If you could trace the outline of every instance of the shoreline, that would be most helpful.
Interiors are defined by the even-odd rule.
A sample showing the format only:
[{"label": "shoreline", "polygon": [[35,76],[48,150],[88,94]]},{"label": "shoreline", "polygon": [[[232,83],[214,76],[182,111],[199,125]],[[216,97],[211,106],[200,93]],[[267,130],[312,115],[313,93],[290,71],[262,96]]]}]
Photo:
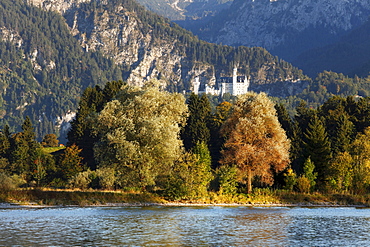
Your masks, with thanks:
[{"label": "shoreline", "polygon": [[330,208],[350,207],[361,208],[370,208],[370,207],[366,205],[356,204],[352,204],[344,205],[323,203],[323,204],[304,203],[284,204],[275,203],[261,204],[249,204],[227,203],[214,203],[216,204],[208,203],[183,203],[179,202],[159,203],[114,203],[83,205],[85,206],[77,205],[42,205],[34,203],[27,204],[9,203],[3,202],[5,203],[0,203],[0,209],[29,209],[58,208],[77,208],[100,207],[104,208],[113,207],[251,207],[261,208],[278,207],[313,207],[317,208],[321,207]]}]

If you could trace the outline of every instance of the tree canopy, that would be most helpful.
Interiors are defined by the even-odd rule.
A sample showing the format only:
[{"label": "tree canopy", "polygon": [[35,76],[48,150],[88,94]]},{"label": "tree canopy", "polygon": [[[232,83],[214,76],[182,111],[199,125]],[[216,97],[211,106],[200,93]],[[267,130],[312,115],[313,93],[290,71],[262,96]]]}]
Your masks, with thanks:
[{"label": "tree canopy", "polygon": [[236,164],[239,170],[239,178],[241,182],[247,183],[247,190],[251,193],[252,179],[254,176],[258,176],[265,184],[272,184],[273,172],[277,172],[283,170],[289,163],[289,154],[290,142],[280,124],[276,115],[276,111],[272,102],[268,98],[266,94],[247,93],[238,98],[233,107],[231,115],[226,121],[221,130],[227,138],[224,147],[222,162],[224,164]]},{"label": "tree canopy", "polygon": [[179,133],[181,128],[185,123],[187,111],[184,97],[179,94],[173,94],[162,91],[157,86],[147,86],[142,89],[135,87],[125,86],[117,96],[117,100],[110,101],[96,117],[96,123],[95,128],[96,134],[100,137],[94,148],[95,157],[100,167],[113,167],[118,171],[120,179],[121,186],[143,186],[154,185],[157,175],[168,172],[174,161],[178,158],[182,151],[182,142],[179,138]]}]

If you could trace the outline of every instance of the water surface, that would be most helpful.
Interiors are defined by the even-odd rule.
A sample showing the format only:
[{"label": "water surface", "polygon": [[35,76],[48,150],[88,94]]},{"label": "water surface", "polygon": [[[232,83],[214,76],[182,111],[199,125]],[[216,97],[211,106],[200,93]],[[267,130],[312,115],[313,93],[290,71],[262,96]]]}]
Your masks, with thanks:
[{"label": "water surface", "polygon": [[339,208],[261,207],[170,207],[154,206],[156,207],[66,208],[20,209],[6,209],[0,210],[0,246],[7,246],[150,246],[370,246],[370,209],[351,208]]}]

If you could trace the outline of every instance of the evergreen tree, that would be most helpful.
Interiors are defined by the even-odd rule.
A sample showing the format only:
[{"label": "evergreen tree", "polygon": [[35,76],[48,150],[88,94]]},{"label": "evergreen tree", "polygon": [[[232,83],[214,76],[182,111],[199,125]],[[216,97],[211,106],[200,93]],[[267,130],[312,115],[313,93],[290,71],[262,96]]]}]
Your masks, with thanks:
[{"label": "evergreen tree", "polygon": [[221,103],[216,107],[216,112],[211,116],[210,127],[210,145],[209,149],[211,154],[212,160],[212,164],[214,168],[218,166],[221,158],[221,151],[225,140],[224,139],[220,133],[221,127],[229,115],[232,107],[232,103],[225,101]]},{"label": "evergreen tree", "polygon": [[290,155],[290,159],[292,163],[292,167],[295,168],[300,161],[297,159],[299,159],[301,154],[301,150],[302,140],[300,136],[300,130],[297,123],[290,117],[286,108],[283,104],[276,104],[275,107],[277,113],[278,119],[282,127],[285,131],[287,136],[290,140],[291,142]]},{"label": "evergreen tree", "polygon": [[10,144],[11,138],[9,128],[8,124],[7,126],[6,124],[4,128],[0,133],[0,157],[2,157],[8,159],[9,157],[9,153],[11,142]]},{"label": "evergreen tree", "polygon": [[12,140],[14,144],[13,148],[14,148],[11,152],[11,157],[12,171],[18,175],[22,175],[25,179],[29,181],[32,177],[32,171],[37,154],[37,150],[40,146],[38,142],[35,139],[35,135],[33,127],[30,118],[27,116],[22,126],[22,132],[13,135]]},{"label": "evergreen tree", "polygon": [[7,126],[6,124],[3,130],[4,131],[0,131],[0,173],[10,173],[11,171],[9,166],[9,162],[11,147],[11,138],[9,128],[8,124]]},{"label": "evergreen tree", "polygon": [[349,150],[349,146],[354,137],[355,130],[354,125],[350,120],[350,116],[348,114],[345,110],[346,101],[343,97],[335,96],[328,100],[321,106],[319,110],[319,114],[325,119],[326,128],[328,132],[328,135],[331,141],[332,149],[333,154],[344,152]]},{"label": "evergreen tree", "polygon": [[303,165],[303,172],[302,176],[304,176],[308,179],[310,183],[310,188],[307,190],[311,191],[315,188],[317,176],[318,175],[316,171],[315,173],[315,166],[313,162],[312,162],[310,157],[308,157]]},{"label": "evergreen tree", "polygon": [[104,108],[105,104],[114,98],[121,88],[124,83],[121,81],[113,81],[106,84],[103,90],[97,86],[93,88],[87,88],[84,92],[82,97],[79,103],[79,108],[77,114],[75,118],[71,123],[71,128],[68,134],[68,147],[74,144],[81,148],[81,156],[83,157],[83,161],[91,170],[95,170],[97,166],[94,157],[94,153],[93,148],[99,137],[95,135],[93,128],[93,124],[92,120],[96,114],[97,114]]},{"label": "evergreen tree", "polygon": [[189,116],[187,120],[187,124],[181,134],[186,150],[190,150],[199,142],[209,143],[210,139],[209,121],[210,119],[211,109],[209,101],[206,95],[204,94],[200,97],[192,93],[188,101]]},{"label": "evergreen tree", "polygon": [[323,123],[319,118],[320,117],[315,116],[310,121],[306,130],[304,134],[305,140],[304,146],[305,148],[305,157],[310,157],[312,162],[315,164],[315,170],[318,174],[317,182],[319,187],[323,188],[328,179],[329,175],[329,162],[332,156],[331,149],[331,144],[328,137],[325,127]]},{"label": "evergreen tree", "polygon": [[63,150],[63,153],[59,155],[58,159],[58,163],[57,163],[59,171],[62,177],[65,181],[67,181],[72,178],[79,173],[83,171],[82,159],[80,156],[80,152],[83,151],[77,147],[79,146],[73,145],[70,146]]},{"label": "evergreen tree", "polygon": [[349,122],[349,117],[345,114],[341,114],[336,124],[335,128],[335,132],[331,142],[332,144],[332,148],[333,154],[341,153],[344,152],[348,152],[350,148],[350,144],[351,144],[353,140],[353,136],[355,132],[354,125],[350,120]]}]

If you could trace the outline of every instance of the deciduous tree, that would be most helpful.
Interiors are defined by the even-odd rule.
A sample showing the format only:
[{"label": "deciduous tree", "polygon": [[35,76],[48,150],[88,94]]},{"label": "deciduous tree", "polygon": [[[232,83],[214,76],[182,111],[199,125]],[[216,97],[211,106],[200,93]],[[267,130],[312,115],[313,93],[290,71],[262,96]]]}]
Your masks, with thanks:
[{"label": "deciduous tree", "polygon": [[95,123],[95,128],[100,139],[94,147],[95,157],[99,164],[99,167],[111,167],[115,169],[121,186],[126,187],[126,186],[144,188],[149,185],[154,185],[158,175],[168,173],[174,161],[178,158],[182,151],[182,142],[179,138],[179,133],[181,128],[185,123],[187,109],[184,97],[179,94],[173,94],[159,90],[159,88],[154,86],[148,86],[141,89],[136,87],[125,86],[115,100],[108,103],[96,118]]},{"label": "deciduous tree", "polygon": [[238,167],[239,175],[239,181],[247,184],[248,194],[252,189],[252,180],[253,176],[259,176],[264,183],[272,185],[273,179],[273,173],[283,170],[289,163],[289,154],[290,142],[280,124],[276,115],[276,111],[273,104],[266,94],[248,93],[240,96],[234,104],[231,114],[222,127],[222,132],[226,136],[225,149],[223,153],[222,164],[234,164]]}]

